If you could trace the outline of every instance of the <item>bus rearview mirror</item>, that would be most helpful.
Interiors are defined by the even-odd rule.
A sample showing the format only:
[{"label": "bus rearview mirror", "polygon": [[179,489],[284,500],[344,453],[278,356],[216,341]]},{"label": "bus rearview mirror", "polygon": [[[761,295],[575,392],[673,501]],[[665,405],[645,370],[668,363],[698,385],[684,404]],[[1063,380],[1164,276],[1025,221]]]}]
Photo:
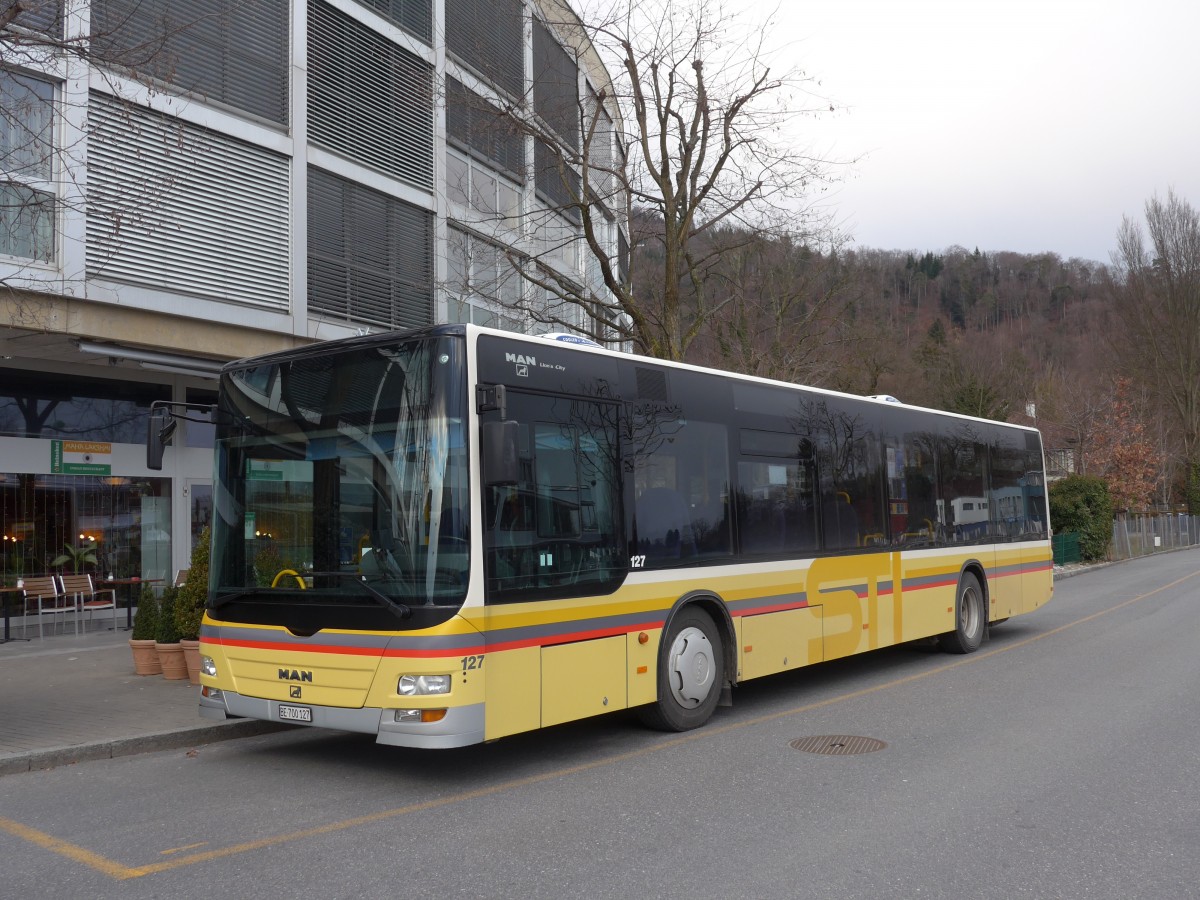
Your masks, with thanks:
[{"label": "bus rearview mirror", "polygon": [[165,447],[170,441],[178,424],[175,418],[169,414],[165,416],[153,414],[148,418],[147,427],[147,458],[146,465],[149,470],[162,470]]},{"label": "bus rearview mirror", "polygon": [[513,420],[483,423],[481,427],[481,452],[484,475],[487,485],[512,485],[518,483],[520,474],[519,459],[519,423]]}]

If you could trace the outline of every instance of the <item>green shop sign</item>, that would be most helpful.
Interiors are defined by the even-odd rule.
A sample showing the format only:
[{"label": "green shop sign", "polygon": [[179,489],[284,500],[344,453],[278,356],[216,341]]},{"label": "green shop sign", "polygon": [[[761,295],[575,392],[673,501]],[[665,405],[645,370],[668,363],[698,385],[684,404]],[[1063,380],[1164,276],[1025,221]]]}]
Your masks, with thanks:
[{"label": "green shop sign", "polygon": [[107,442],[51,440],[51,474],[107,476],[111,474],[112,444]]}]

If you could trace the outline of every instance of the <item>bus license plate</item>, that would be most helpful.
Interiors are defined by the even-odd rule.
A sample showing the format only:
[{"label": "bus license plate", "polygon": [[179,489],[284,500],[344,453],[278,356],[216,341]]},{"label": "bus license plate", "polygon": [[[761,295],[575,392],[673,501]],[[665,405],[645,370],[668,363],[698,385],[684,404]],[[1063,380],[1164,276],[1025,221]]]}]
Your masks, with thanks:
[{"label": "bus license plate", "polygon": [[312,723],[312,709],[305,707],[286,705],[280,704],[278,708],[278,715],[281,720]]}]

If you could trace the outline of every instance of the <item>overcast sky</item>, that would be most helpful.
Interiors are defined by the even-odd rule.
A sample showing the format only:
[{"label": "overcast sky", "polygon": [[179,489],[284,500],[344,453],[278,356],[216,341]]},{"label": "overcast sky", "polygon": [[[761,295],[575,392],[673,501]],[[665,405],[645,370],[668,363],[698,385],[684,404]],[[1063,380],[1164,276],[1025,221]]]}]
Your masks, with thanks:
[{"label": "overcast sky", "polygon": [[838,103],[839,111],[801,125],[812,146],[840,159],[862,156],[831,201],[843,227],[862,248],[940,251],[952,245],[987,251],[1050,252],[1108,263],[1123,215],[1141,221],[1145,200],[1170,188],[1200,208],[1200,4],[1196,0],[750,0],[766,12],[779,7],[781,43],[788,42],[788,62],[801,66]]}]

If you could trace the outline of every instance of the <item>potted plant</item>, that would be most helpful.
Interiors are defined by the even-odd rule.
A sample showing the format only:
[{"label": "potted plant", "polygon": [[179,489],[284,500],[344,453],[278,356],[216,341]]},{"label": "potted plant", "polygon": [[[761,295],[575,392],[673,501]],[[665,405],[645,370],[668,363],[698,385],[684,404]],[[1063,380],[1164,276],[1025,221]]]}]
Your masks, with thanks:
[{"label": "potted plant", "polygon": [[64,547],[65,552],[53,559],[51,563],[51,567],[58,567],[70,562],[74,573],[79,574],[82,568],[89,564],[97,565],[97,558],[95,545],[76,547],[68,543]]},{"label": "potted plant", "polygon": [[199,636],[207,599],[211,530],[207,525],[199,534],[191,558],[190,567],[184,584],[178,588],[175,610],[175,620],[186,662],[189,680],[194,684],[199,684],[199,667],[200,661]]},{"label": "potted plant", "polygon": [[162,674],[162,667],[157,653],[155,640],[159,610],[158,601],[150,587],[146,585],[137,604],[137,611],[133,621],[133,628],[129,642],[137,675],[151,675]]},{"label": "potted plant", "polygon": [[171,585],[164,590],[160,600],[160,607],[156,635],[156,648],[162,665],[164,678],[170,680],[185,680],[188,676],[175,618],[175,606],[178,589]]}]

